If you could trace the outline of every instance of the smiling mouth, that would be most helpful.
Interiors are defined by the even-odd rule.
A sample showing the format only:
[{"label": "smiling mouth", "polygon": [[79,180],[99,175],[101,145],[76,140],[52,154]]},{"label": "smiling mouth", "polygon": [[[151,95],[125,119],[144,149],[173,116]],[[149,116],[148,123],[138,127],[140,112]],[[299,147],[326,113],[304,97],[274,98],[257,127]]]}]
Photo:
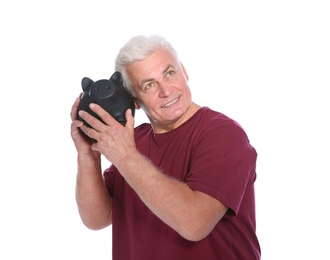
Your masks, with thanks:
[{"label": "smiling mouth", "polygon": [[179,101],[180,97],[179,95],[179,97],[166,104],[161,107],[163,108],[167,108]]}]

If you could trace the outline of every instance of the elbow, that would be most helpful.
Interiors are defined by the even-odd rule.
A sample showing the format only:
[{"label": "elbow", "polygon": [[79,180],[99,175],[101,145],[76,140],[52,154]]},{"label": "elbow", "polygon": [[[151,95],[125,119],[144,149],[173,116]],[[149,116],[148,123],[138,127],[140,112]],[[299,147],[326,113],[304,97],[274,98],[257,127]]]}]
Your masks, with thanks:
[{"label": "elbow", "polygon": [[100,208],[102,209],[90,209],[87,207],[78,206],[78,211],[82,222],[85,226],[86,227],[91,230],[100,230],[112,224],[112,213],[111,206],[107,208],[103,207]]},{"label": "elbow", "polygon": [[100,221],[95,222],[84,220],[82,217],[82,221],[85,226],[86,227],[91,230],[98,231],[96,230],[100,230],[109,226],[110,224],[111,226],[111,223],[103,222],[98,222]]},{"label": "elbow", "polygon": [[111,212],[108,214],[92,214],[84,214],[83,212],[79,212],[80,214],[81,220],[82,222],[85,226],[86,227],[91,230],[100,230],[112,224],[112,217]]},{"label": "elbow", "polygon": [[98,225],[100,226],[94,225],[88,225],[84,223],[85,227],[86,227],[91,230],[96,231],[100,230],[106,227],[107,226],[102,226]]},{"label": "elbow", "polygon": [[179,234],[185,239],[193,242],[197,242],[202,240],[210,234],[213,228],[209,227],[194,225],[187,225],[187,226],[179,230]]}]

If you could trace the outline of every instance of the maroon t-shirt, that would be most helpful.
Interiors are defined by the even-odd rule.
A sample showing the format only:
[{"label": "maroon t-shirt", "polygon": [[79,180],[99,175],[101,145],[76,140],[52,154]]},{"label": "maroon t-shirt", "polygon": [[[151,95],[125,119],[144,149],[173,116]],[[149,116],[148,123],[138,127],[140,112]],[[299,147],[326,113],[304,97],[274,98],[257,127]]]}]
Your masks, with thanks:
[{"label": "maroon t-shirt", "polygon": [[116,168],[112,166],[104,172],[105,182],[113,199],[113,260],[120,260],[203,260],[260,259],[260,248],[256,234],[254,183],[256,179],[256,163],[257,153],[250,143],[244,131],[236,122],[222,114],[203,106],[193,117],[177,128],[167,133],[155,134],[150,124],[143,124],[135,128],[135,139],[138,150],[152,161],[163,173],[186,183],[193,189],[207,194],[217,199],[229,208],[228,212],[223,217],[208,236],[199,242],[194,242],[186,240],[152,213],[139,198],[135,192],[125,181]]}]

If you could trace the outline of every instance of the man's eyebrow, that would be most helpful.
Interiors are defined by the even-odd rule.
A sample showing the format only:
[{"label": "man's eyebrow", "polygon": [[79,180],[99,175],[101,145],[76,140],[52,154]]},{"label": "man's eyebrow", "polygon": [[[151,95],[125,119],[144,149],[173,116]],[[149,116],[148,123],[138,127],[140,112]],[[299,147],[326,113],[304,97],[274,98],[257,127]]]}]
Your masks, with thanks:
[{"label": "man's eyebrow", "polygon": [[148,79],[142,80],[139,85],[142,86],[146,83],[150,81],[153,81],[154,79],[155,78],[150,78]]},{"label": "man's eyebrow", "polygon": [[[170,68],[174,68],[175,66],[171,64],[168,64],[166,68],[164,69],[162,73],[163,73],[164,76]],[[147,82],[155,80],[153,79],[155,78],[150,78],[148,79],[143,80],[140,82],[140,86],[141,86]]]},{"label": "man's eyebrow", "polygon": [[174,68],[174,65],[170,64],[165,68],[165,71],[164,69],[163,74],[167,74],[166,73],[170,68]]}]

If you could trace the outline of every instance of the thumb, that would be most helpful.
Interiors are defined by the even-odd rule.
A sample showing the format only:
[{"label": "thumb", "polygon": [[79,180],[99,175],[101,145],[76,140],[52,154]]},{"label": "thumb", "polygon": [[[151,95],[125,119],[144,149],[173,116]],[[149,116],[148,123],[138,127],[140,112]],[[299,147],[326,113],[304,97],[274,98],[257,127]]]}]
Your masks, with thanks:
[{"label": "thumb", "polygon": [[125,113],[126,122],[125,127],[130,129],[133,130],[134,130],[134,122],[135,122],[134,118],[132,114],[132,110],[131,109],[127,109]]}]

